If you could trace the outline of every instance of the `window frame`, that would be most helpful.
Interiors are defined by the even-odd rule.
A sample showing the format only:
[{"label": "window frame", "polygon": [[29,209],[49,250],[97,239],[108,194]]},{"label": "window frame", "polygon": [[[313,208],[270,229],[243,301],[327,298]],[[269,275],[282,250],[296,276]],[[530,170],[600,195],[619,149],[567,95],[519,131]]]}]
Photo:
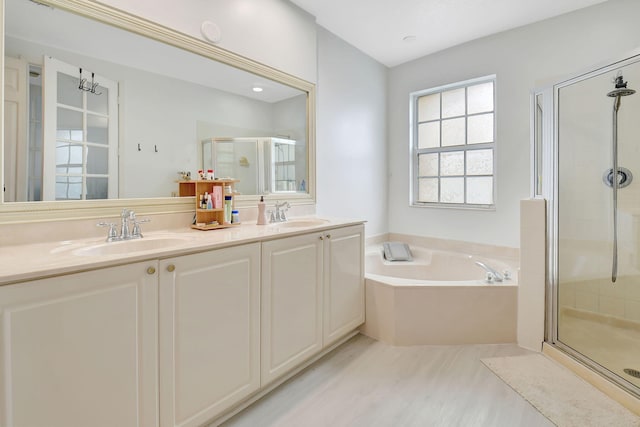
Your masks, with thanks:
[{"label": "window frame", "polygon": [[[409,148],[410,180],[409,203],[411,207],[427,207],[482,210],[495,210],[497,195],[497,114],[496,91],[497,79],[495,74],[471,79],[409,93],[410,129]],[[453,177],[462,177],[464,181],[464,194],[465,202],[461,203],[437,202],[424,202],[418,201],[418,183],[419,155],[462,151],[466,162],[467,152],[492,148],[493,154],[492,175],[473,175],[473,177],[491,176],[493,180],[492,191],[492,203],[488,204],[466,203],[467,178],[471,175],[466,175],[466,167],[462,175],[457,175]],[[465,117],[465,145],[441,146],[433,148],[418,148],[418,127],[420,123],[418,119],[418,101],[420,97],[465,88],[465,110],[464,115],[448,117],[449,119]],[[467,87],[489,82],[493,82],[493,142],[469,144],[467,142],[467,118],[488,113],[489,112],[467,114]],[[438,175],[434,177],[440,180],[443,176],[438,169]],[[438,195],[440,200],[440,183],[438,189]],[[441,124],[443,120],[441,116],[438,120]]]}]

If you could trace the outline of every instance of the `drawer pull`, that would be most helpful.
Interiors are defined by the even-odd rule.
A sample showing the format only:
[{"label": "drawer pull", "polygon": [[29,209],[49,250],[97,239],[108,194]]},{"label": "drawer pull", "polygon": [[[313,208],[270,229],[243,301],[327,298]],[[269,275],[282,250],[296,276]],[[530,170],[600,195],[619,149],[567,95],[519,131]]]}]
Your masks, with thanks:
[{"label": "drawer pull", "polygon": [[331,234],[327,234],[326,236],[329,240],[331,238]]},{"label": "drawer pull", "polygon": [[320,240],[324,240],[324,236],[320,236],[319,238]]},{"label": "drawer pull", "polygon": [[155,274],[156,270],[155,267],[149,267],[147,268],[147,272],[150,276],[151,275]]},{"label": "drawer pull", "polygon": [[171,264],[167,266],[167,271],[171,272],[175,271],[175,265]]}]

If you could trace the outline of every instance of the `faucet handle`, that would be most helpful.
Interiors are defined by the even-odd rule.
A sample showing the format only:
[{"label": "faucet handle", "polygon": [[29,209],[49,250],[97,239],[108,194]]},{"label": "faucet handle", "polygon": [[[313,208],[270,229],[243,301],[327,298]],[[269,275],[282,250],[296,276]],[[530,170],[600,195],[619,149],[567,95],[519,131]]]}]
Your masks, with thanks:
[{"label": "faucet handle", "polygon": [[285,222],[287,221],[286,213],[288,209],[286,208],[282,208],[280,212],[280,221]]},{"label": "faucet handle", "polygon": [[134,215],[132,218],[133,224],[133,228],[131,234],[131,238],[140,238],[144,237],[141,231],[140,224],[142,223],[146,223],[151,221],[151,219],[143,219],[137,220]]},{"label": "faucet handle", "polygon": [[97,223],[96,225],[100,227],[109,227],[108,234],[106,241],[109,242],[113,241],[118,239],[118,237],[115,223],[110,223],[102,221],[102,222]]}]

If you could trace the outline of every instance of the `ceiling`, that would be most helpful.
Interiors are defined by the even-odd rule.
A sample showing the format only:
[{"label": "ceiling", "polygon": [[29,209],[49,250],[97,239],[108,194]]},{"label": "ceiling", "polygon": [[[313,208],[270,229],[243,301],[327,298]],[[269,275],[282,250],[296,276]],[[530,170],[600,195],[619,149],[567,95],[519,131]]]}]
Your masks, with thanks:
[{"label": "ceiling", "polygon": [[[61,10],[43,6],[31,1],[21,0],[5,0],[5,33],[7,44],[6,49],[8,54],[16,56],[11,43],[16,39],[47,46],[54,49],[73,52],[77,54],[144,71],[221,90],[268,103],[274,103],[303,94],[299,90],[180,49]],[[251,91],[255,85],[264,89],[259,93]]]},{"label": "ceiling", "polygon": [[479,38],[549,18],[606,1],[604,0],[289,0],[316,17],[317,23],[386,66],[391,67],[457,45]]}]

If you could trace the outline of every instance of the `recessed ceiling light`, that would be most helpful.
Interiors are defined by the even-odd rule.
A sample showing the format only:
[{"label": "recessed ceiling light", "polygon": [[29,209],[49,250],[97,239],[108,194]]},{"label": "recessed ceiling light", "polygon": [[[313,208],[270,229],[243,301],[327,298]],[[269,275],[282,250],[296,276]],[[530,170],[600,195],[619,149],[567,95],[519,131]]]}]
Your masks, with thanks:
[{"label": "recessed ceiling light", "polygon": [[263,88],[258,86],[254,86],[252,90],[255,92],[262,92],[263,90]]},{"label": "recessed ceiling light", "polygon": [[414,35],[406,35],[408,36],[404,36],[402,40],[405,42],[412,42],[416,40],[416,36]]}]

